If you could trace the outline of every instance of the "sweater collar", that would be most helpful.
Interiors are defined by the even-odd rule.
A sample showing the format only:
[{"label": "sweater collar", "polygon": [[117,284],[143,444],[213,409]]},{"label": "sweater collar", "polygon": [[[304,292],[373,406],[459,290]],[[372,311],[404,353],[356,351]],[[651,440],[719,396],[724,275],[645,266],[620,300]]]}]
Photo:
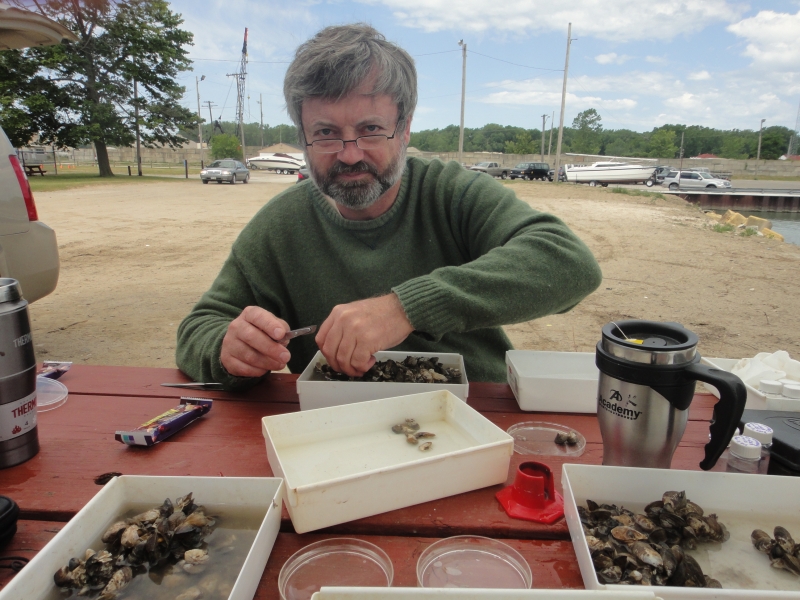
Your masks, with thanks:
[{"label": "sweater collar", "polygon": [[350,220],[342,217],[332,201],[323,195],[315,184],[311,181],[309,194],[314,205],[324,216],[336,225],[349,230],[367,231],[379,228],[391,221],[403,208],[406,203],[410,176],[410,159],[406,157],[406,166],[401,177],[401,184],[395,201],[388,211],[374,219],[363,221]]}]

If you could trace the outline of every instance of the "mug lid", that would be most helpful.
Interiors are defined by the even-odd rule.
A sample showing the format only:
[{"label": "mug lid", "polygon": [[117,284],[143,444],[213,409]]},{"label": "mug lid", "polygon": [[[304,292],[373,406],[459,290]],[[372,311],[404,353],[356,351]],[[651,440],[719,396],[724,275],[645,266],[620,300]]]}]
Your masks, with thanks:
[{"label": "mug lid", "polygon": [[696,334],[676,322],[661,322],[641,320],[628,320],[624,321],[610,322],[602,327],[602,334],[605,339],[625,347],[639,349],[643,351],[672,352],[692,349],[698,345],[698,338]]},{"label": "mug lid", "polygon": [[19,283],[16,279],[0,277],[0,303],[5,302],[15,302],[20,300],[22,296]]}]

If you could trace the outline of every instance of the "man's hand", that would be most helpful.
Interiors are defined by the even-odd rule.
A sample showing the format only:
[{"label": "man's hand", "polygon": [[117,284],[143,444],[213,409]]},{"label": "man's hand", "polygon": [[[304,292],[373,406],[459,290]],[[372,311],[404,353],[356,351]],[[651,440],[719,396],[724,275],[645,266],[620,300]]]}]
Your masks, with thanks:
[{"label": "man's hand", "polygon": [[256,306],[247,306],[239,316],[231,322],[222,343],[220,358],[221,363],[231,375],[243,377],[260,377],[269,371],[283,369],[290,358],[290,354],[281,340],[290,329],[287,323],[266,310]]},{"label": "man's hand", "polygon": [[375,362],[374,353],[398,345],[413,331],[412,327],[396,294],[391,293],[385,296],[335,306],[328,318],[323,323],[315,339],[319,347],[332,369],[354,377],[362,376]]}]

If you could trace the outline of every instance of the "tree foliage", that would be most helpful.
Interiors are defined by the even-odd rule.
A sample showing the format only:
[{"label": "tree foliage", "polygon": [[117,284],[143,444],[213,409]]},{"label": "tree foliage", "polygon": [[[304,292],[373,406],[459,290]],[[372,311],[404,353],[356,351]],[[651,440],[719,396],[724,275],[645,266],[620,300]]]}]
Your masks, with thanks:
[{"label": "tree foliage", "polygon": [[679,149],[676,145],[676,131],[667,129],[660,129],[653,132],[649,140],[649,148],[650,146],[649,156],[655,158],[664,158],[669,159],[674,158]]},{"label": "tree foliage", "polygon": [[214,159],[234,158],[242,161],[242,150],[240,140],[234,135],[230,133],[218,134],[210,139],[211,154]]},{"label": "tree foliage", "polygon": [[[78,42],[24,50],[1,58],[4,64],[13,64],[14,70],[0,81],[3,110],[2,122],[4,130],[9,125],[17,142],[29,142],[31,133],[38,133],[40,142],[62,147],[94,144],[101,176],[112,175],[107,154],[107,146],[132,146],[135,140],[135,107],[139,112],[138,122],[144,146],[164,145],[175,147],[186,141],[177,130],[197,123],[197,116],[179,104],[185,89],[176,83],[175,76],[191,67],[185,47],[192,44],[192,34],[179,28],[183,18],[171,11],[166,0],[34,0],[34,8],[73,31],[79,38]],[[32,8],[23,0],[12,0],[16,5]],[[134,80],[138,89],[138,98],[134,98]],[[28,117],[28,128],[24,127],[24,115]]]},{"label": "tree foliage", "polygon": [[573,138],[572,147],[574,152],[593,154],[599,153],[601,148],[601,134],[602,130],[601,117],[595,109],[591,108],[579,113],[573,121],[572,126],[575,131]]},{"label": "tree foliage", "polygon": [[537,149],[528,131],[524,131],[516,135],[515,141],[505,141],[505,152],[511,154],[533,154]]}]

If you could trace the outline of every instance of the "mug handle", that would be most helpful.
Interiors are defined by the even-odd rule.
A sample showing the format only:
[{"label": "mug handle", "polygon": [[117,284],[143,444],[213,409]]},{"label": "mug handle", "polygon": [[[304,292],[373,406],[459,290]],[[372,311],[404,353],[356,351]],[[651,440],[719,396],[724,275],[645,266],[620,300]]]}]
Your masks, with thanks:
[{"label": "mug handle", "polygon": [[741,419],[745,407],[747,396],[747,389],[739,377],[727,371],[709,367],[698,362],[687,366],[686,371],[692,378],[714,386],[720,393],[720,398],[714,408],[715,417],[710,426],[711,439],[705,446],[705,458],[700,464],[701,469],[708,470],[713,467],[728,445]]}]

